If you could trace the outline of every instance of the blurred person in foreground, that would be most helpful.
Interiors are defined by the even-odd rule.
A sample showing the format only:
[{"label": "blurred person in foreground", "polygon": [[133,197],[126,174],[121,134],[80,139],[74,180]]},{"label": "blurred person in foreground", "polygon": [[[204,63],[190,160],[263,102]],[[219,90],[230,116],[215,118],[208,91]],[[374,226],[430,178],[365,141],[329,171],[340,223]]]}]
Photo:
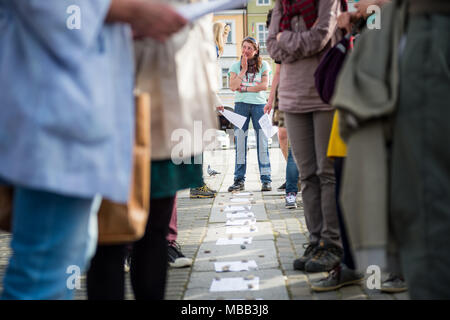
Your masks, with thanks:
[{"label": "blurred person in foreground", "polygon": [[[148,3],[139,0],[85,1],[74,0],[34,1],[19,0],[11,1],[0,0],[0,61],[2,69],[0,76],[0,178],[3,184],[14,186],[14,195],[11,250],[12,254],[4,279],[2,299],[72,299],[74,294],[67,284],[71,266],[77,268],[80,273],[85,271],[94,252],[97,239],[96,213],[102,196],[119,203],[128,202],[131,176],[134,119],[132,33],[140,37],[153,37],[162,41],[185,25],[186,21],[167,5],[154,2]],[[77,5],[82,13],[81,29],[66,29],[67,7]]]}]

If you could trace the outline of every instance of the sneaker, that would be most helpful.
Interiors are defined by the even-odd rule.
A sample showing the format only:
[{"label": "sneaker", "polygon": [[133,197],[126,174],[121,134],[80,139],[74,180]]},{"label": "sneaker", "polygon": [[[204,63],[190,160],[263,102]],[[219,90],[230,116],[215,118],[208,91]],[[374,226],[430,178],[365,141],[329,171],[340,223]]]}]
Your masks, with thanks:
[{"label": "sneaker", "polygon": [[245,190],[244,189],[244,181],[240,180],[239,181],[235,181],[233,185],[228,188],[228,192],[239,191]]},{"label": "sneaker", "polygon": [[380,287],[381,292],[390,293],[398,293],[403,292],[408,290],[406,283],[403,278],[395,274],[390,274],[386,280],[381,284],[381,289]]},{"label": "sneaker", "polygon": [[282,191],[286,190],[286,182],[281,185],[281,186],[277,188],[278,191]]},{"label": "sneaker", "polygon": [[169,241],[168,244],[168,261],[170,266],[175,268],[179,268],[191,266],[192,264],[192,259],[185,257],[181,251],[180,247],[176,241]]},{"label": "sneaker", "polygon": [[262,184],[261,191],[271,191],[272,189],[270,182],[263,182]]},{"label": "sneaker", "polygon": [[322,241],[321,241],[314,255],[305,265],[305,271],[310,272],[326,272],[331,270],[340,264],[342,257],[343,253],[342,249],[334,245],[329,244],[327,245]]},{"label": "sneaker", "polygon": [[217,195],[205,185],[204,186],[197,188],[191,188],[190,191],[190,198],[213,198]]},{"label": "sneaker", "polygon": [[307,261],[312,258],[318,246],[316,243],[310,243],[312,244],[308,244],[302,257],[294,261],[294,269],[297,270],[304,271],[305,269],[305,265]]},{"label": "sneaker", "polygon": [[354,270],[350,269],[346,266],[344,264],[340,264],[332,270],[329,273],[328,277],[312,283],[312,290],[319,292],[331,291],[336,290],[342,287],[355,284],[359,284],[364,278],[363,274]]},{"label": "sneaker", "polygon": [[287,194],[285,200],[285,207],[288,209],[293,209],[297,208],[296,198],[296,194],[295,192],[291,192]]},{"label": "sneaker", "polygon": [[215,194],[219,193],[217,191],[210,188],[205,184],[204,186],[206,190]]}]

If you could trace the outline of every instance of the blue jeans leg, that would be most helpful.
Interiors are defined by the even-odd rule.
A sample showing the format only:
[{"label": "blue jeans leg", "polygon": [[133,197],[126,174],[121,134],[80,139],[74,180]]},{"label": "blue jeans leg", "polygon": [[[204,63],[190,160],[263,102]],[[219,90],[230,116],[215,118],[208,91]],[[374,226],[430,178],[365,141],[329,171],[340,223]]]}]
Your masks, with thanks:
[{"label": "blue jeans leg", "polygon": [[288,152],[288,157],[286,167],[286,194],[293,192],[298,193],[298,188],[299,172],[296,164],[293,157],[291,148],[289,145]]},{"label": "blue jeans leg", "polygon": [[247,137],[250,118],[250,105],[248,104],[238,102],[235,104],[235,108],[234,112],[240,115],[247,117],[246,121],[241,129],[235,127],[235,143],[236,149],[234,181],[245,181],[246,167],[247,145]]},{"label": "blue jeans leg", "polygon": [[260,179],[262,183],[267,182],[271,182],[271,170],[269,152],[268,143],[268,139],[262,130],[260,125],[258,121],[264,114],[264,104],[259,105],[253,104],[251,108],[251,112],[252,122],[254,128],[256,132],[257,145],[258,163],[260,174]]},{"label": "blue jeans leg", "polygon": [[34,300],[47,299],[72,299],[74,291],[79,283],[78,278],[84,271],[92,254],[93,242],[97,239],[89,231],[89,227],[92,222],[92,215],[97,215],[98,202],[91,199],[83,199],[59,195],[52,193],[16,187],[14,199],[13,225],[11,247],[13,253],[10,260],[4,279],[4,288],[2,299],[30,299]]}]

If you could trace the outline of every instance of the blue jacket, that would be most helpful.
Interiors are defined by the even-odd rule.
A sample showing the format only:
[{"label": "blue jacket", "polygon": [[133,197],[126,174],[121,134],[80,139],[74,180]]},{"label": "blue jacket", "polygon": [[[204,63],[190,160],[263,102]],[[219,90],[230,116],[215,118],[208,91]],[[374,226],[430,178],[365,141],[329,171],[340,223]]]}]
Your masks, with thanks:
[{"label": "blue jacket", "polygon": [[[120,24],[105,24],[104,20],[110,5],[110,0],[0,0],[0,177],[12,184],[77,197],[92,197],[97,193],[117,202],[126,202],[128,198],[132,160],[132,151],[134,124],[133,93],[133,71],[132,38],[128,26]],[[80,8],[81,29],[69,29],[66,24],[70,15],[66,9],[73,4]]]}]

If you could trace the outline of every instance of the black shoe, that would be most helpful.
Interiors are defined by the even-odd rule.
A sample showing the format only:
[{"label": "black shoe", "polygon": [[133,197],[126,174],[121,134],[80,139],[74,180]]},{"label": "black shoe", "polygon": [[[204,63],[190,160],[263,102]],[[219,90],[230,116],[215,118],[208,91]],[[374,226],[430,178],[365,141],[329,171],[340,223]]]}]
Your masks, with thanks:
[{"label": "black shoe", "polygon": [[244,189],[244,181],[240,180],[239,181],[235,181],[233,185],[228,188],[228,192],[239,191],[245,190]]},{"label": "black shoe", "polygon": [[364,278],[363,274],[354,270],[350,269],[343,264],[341,264],[331,270],[327,278],[322,279],[316,282],[313,282],[311,287],[313,291],[322,292],[331,291],[336,290],[342,287],[355,284],[359,284]]},{"label": "black shoe", "polygon": [[168,262],[171,267],[178,268],[187,267],[192,265],[192,259],[188,258],[185,257],[181,251],[181,250],[180,246],[175,242],[177,241],[168,241]]},{"label": "black shoe", "polygon": [[277,188],[278,191],[282,191],[286,190],[286,182],[281,185],[281,186]]},{"label": "black shoe", "polygon": [[262,183],[261,191],[271,191],[272,189],[270,182],[266,182]]},{"label": "black shoe", "polygon": [[381,292],[390,293],[400,293],[408,290],[405,280],[400,276],[395,274],[391,273],[386,280],[382,282],[381,287]]},{"label": "black shoe", "polygon": [[305,271],[310,272],[326,272],[331,270],[340,264],[342,257],[343,253],[342,249],[334,245],[330,244],[325,244],[322,240],[314,255],[305,265]]},{"label": "black shoe", "polygon": [[310,243],[312,244],[308,244],[302,257],[294,261],[294,269],[297,270],[304,271],[306,262],[310,260],[313,256],[318,246],[318,244],[316,243]]}]

